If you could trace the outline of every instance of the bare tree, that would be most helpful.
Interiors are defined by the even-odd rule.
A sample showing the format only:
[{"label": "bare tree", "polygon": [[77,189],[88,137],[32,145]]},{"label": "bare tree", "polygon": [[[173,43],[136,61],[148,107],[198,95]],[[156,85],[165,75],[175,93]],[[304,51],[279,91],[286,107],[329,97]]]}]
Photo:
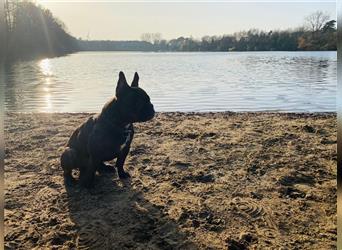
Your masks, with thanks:
[{"label": "bare tree", "polygon": [[151,33],[143,33],[141,36],[141,40],[147,42],[152,43],[152,38]]},{"label": "bare tree", "polygon": [[15,16],[17,8],[18,2],[18,0],[5,0],[4,5],[4,12],[6,25],[8,33],[9,33],[13,30],[16,23],[16,16]]},{"label": "bare tree", "polygon": [[161,33],[153,33],[152,36],[152,40],[154,44],[158,44],[162,39],[162,37]]},{"label": "bare tree", "polygon": [[1,46],[0,57],[5,58],[5,54],[8,48],[9,43],[16,21],[16,16],[15,16],[18,0],[6,0],[2,2],[1,1],[0,12],[0,41],[3,46]]},{"label": "bare tree", "polygon": [[315,32],[321,30],[324,26],[326,22],[330,19],[330,16],[328,14],[321,11],[316,11],[305,18],[305,24],[308,29],[313,32]]},{"label": "bare tree", "polygon": [[155,44],[159,43],[162,39],[162,37],[161,33],[143,33],[141,36],[141,40],[144,41]]}]

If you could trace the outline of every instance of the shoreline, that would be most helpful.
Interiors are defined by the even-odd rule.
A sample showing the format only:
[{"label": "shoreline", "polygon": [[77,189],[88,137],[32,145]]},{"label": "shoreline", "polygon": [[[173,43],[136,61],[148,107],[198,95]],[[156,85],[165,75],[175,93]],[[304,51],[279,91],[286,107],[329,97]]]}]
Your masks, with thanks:
[{"label": "shoreline", "polygon": [[335,249],[337,236],[336,229],[336,163],[337,123],[336,112],[328,113],[213,112],[205,113],[158,112],[152,121],[135,125],[135,134],[131,149],[124,167],[132,176],[130,182],[121,182],[115,174],[96,175],[95,190],[89,191],[77,188],[66,189],[63,184],[62,171],[59,165],[59,157],[72,131],[93,113],[21,113],[5,112],[5,246],[11,249],[29,249],[36,248],[67,249],[81,247],[104,249],[152,248],[163,249],[177,248],[188,249],[228,249],[234,246],[256,249],[274,248]]},{"label": "shoreline", "polygon": [[[219,114],[243,114],[260,115],[264,114],[277,115],[295,115],[293,116],[300,115],[306,115],[310,116],[315,115],[337,115],[337,111],[329,111],[307,112],[300,112],[278,111],[157,111],[154,113],[159,114],[175,114],[194,115],[198,114],[202,115]],[[46,112],[38,112],[34,111],[30,112],[16,111],[5,111],[4,113],[5,115],[10,114],[22,114],[26,115],[30,114],[34,115],[36,114],[41,115],[52,114],[50,115],[57,114],[73,114],[77,115],[86,114],[93,115],[101,112],[91,112],[87,111],[81,112]]]}]

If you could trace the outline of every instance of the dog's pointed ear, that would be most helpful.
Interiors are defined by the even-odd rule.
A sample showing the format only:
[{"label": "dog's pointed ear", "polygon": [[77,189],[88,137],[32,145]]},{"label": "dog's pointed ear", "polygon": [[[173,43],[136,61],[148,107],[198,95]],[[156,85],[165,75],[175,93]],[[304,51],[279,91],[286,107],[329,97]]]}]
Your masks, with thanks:
[{"label": "dog's pointed ear", "polygon": [[120,70],[119,77],[119,78],[116,89],[116,97],[120,96],[123,93],[129,88],[129,86],[126,80],[124,73],[121,71]]},{"label": "dog's pointed ear", "polygon": [[133,82],[132,80],[131,87],[138,87],[139,77],[138,73],[136,72],[135,71]]}]

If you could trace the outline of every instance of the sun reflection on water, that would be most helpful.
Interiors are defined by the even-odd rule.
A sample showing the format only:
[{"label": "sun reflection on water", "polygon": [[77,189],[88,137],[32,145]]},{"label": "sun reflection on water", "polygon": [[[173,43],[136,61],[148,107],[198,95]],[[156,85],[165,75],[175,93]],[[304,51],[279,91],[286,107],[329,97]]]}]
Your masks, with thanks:
[{"label": "sun reflection on water", "polygon": [[47,57],[46,59],[44,59],[39,62],[39,66],[41,71],[44,76],[51,76],[52,74],[50,61]]},{"label": "sun reflection on water", "polygon": [[51,81],[49,77],[45,78],[45,83],[46,85],[50,85],[51,83]]},{"label": "sun reflection on water", "polygon": [[42,111],[49,112],[52,110],[52,99],[50,86],[52,82],[51,83],[51,79],[52,73],[50,60],[47,58],[42,60],[39,63],[39,67],[41,72],[44,77],[44,87],[41,89],[43,90],[42,97],[44,98],[45,104]]}]

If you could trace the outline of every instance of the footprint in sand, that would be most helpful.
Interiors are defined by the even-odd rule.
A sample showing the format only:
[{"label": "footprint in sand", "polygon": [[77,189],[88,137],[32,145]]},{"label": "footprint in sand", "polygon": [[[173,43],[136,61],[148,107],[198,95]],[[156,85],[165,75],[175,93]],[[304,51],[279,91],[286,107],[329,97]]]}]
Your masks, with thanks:
[{"label": "footprint in sand", "polygon": [[232,200],[232,203],[238,211],[249,217],[253,220],[256,220],[265,216],[266,213],[265,212],[264,208],[260,206],[254,202],[250,200],[243,200],[242,198],[238,197],[237,197]]},{"label": "footprint in sand", "polygon": [[243,199],[239,197],[237,197],[232,200],[232,203],[238,211],[247,216],[253,221],[257,221],[259,220],[263,222],[261,225],[255,224],[254,226],[258,235],[267,240],[271,242],[276,239],[279,238],[279,232],[276,225],[275,224],[271,217],[271,213],[265,208],[252,201],[248,199]]},{"label": "footprint in sand", "polygon": [[77,248],[78,249],[83,249],[81,250],[90,249],[110,249],[110,238],[111,240],[110,233],[111,231],[106,224],[98,220],[95,220],[81,227],[81,228],[78,233],[77,242],[76,240]]},{"label": "footprint in sand", "polygon": [[275,229],[271,228],[263,227],[257,227],[256,225],[256,234],[258,235],[259,241],[263,241],[268,244],[271,245],[272,245],[273,249],[280,247],[278,244],[281,243],[281,235],[279,231]]},{"label": "footprint in sand", "polygon": [[277,231],[273,229],[267,228],[257,228],[257,233],[265,238],[269,239],[270,240],[279,238],[279,235]]},{"label": "footprint in sand", "polygon": [[45,187],[41,189],[40,189],[35,196],[35,198],[34,202],[41,206],[41,204],[52,203],[57,199],[58,199],[59,193],[56,189],[49,187]]}]

